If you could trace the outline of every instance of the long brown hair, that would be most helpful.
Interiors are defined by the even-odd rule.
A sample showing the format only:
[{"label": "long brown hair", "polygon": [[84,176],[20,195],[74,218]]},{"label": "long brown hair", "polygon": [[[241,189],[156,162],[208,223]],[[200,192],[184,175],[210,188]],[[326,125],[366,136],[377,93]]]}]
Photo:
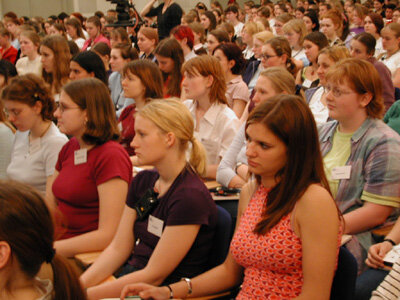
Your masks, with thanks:
[{"label": "long brown hair", "polygon": [[[287,161],[285,166],[275,174],[278,184],[269,192],[268,199],[268,205],[265,207],[261,221],[255,227],[254,232],[258,234],[265,234],[281,220],[281,219],[292,211],[296,203],[306,190],[309,185],[313,183],[319,183],[330,192],[328,182],[325,176],[319,142],[317,128],[312,113],[302,98],[292,95],[277,95],[258,105],[250,115],[246,124],[246,131],[249,125],[257,123],[262,124],[281,140],[286,145],[287,153]],[[258,175],[256,177],[259,183],[261,179]]]},{"label": "long brown hair", "polygon": [[71,57],[70,53],[70,49],[68,45],[67,40],[61,36],[57,35],[51,35],[53,36],[48,36],[42,41],[41,46],[45,46],[51,50],[54,55],[54,60],[53,65],[54,71],[51,73],[47,73],[43,68],[43,77],[47,83],[49,83],[52,87],[53,92],[59,93],[63,84],[67,83],[69,76],[69,66]]},{"label": "long brown hair", "polygon": [[[52,219],[49,211],[45,204],[43,199],[35,189],[24,184],[12,181],[0,181],[0,240],[7,242],[11,249],[12,259],[16,259],[19,267],[24,274],[33,281],[44,262],[50,263],[53,271],[53,283],[54,287],[52,299],[63,300],[82,300],[86,299],[79,282],[78,277],[73,268],[64,258],[57,254],[53,248],[54,238],[54,229]],[[7,292],[12,293],[11,287],[13,278],[10,277],[6,283]]]},{"label": "long brown hair", "polygon": [[81,139],[86,143],[92,145],[99,145],[111,140],[119,140],[119,130],[118,130],[114,107],[109,92],[108,87],[100,80],[96,78],[85,78],[68,83],[63,88],[63,90],[71,99],[75,103],[83,110],[87,110],[87,116],[86,129]]}]

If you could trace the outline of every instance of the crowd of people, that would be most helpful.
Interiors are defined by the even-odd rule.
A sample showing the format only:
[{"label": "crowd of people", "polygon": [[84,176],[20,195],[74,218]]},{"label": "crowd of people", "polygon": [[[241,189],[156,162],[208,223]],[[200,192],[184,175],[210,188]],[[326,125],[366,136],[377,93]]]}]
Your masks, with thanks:
[{"label": "crowd of people", "polygon": [[[138,295],[144,299],[168,299],[205,296],[239,287],[236,299],[329,299],[343,234],[353,236],[345,245],[358,263],[358,274],[353,299],[398,299],[400,259],[390,272],[384,268],[383,258],[400,240],[400,19],[400,5],[390,0],[369,0],[359,4],[357,0],[300,0],[296,2],[246,1],[242,7],[233,0],[222,3],[212,0],[209,8],[202,1],[186,12],[172,0],[150,0],[140,12],[130,9],[131,23],[122,25],[117,11],[97,12],[86,18],[80,12],[29,18],[8,11],[0,24],[0,299],[97,299]],[[205,180],[215,180],[225,188],[240,189],[235,229],[226,259],[219,266],[209,262],[217,230],[219,209],[205,185]],[[70,261],[75,255],[94,251],[102,253],[89,268],[83,270]],[[373,230],[395,224],[387,236],[377,236]]]}]

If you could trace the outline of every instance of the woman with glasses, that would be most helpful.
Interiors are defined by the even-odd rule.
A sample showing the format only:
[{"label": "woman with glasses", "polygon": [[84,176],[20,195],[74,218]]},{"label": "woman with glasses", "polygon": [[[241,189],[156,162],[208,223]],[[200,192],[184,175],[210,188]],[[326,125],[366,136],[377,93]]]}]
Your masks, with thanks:
[{"label": "woman with glasses", "polygon": [[72,257],[78,253],[103,250],[109,243],[115,234],[122,212],[132,174],[132,165],[126,150],[118,143],[119,137],[119,131],[115,117],[115,111],[106,85],[97,78],[86,78],[71,82],[63,87],[60,97],[59,106],[54,115],[58,120],[58,126],[62,132],[72,137],[68,143],[62,148],[58,157],[52,182],[52,189],[46,200],[50,208],[57,211],[55,218],[57,222],[57,240],[54,247],[58,253],[66,257]]},{"label": "woman with glasses", "polygon": [[54,109],[56,105],[52,97],[49,89],[43,79],[33,74],[28,74],[17,77],[7,86],[2,91],[1,97],[4,101],[4,104],[9,121],[17,128],[11,156],[11,161],[7,169],[7,177],[11,179],[26,183],[34,187],[44,195],[50,193],[51,181],[59,152],[63,146],[68,140],[66,136],[60,132],[56,125],[52,122]]},{"label": "woman with glasses", "polygon": [[378,73],[371,63],[359,59],[349,58],[339,62],[326,73],[326,102],[329,112],[329,117],[334,119],[320,127],[319,135],[325,170],[331,191],[339,208],[343,214],[345,224],[344,233],[354,235],[353,239],[347,246],[359,262],[359,269],[362,269],[368,248],[375,242],[371,234],[371,229],[385,225],[396,208],[400,207],[400,158],[398,154],[400,150],[400,136],[381,121],[384,110],[382,95],[382,84]]}]

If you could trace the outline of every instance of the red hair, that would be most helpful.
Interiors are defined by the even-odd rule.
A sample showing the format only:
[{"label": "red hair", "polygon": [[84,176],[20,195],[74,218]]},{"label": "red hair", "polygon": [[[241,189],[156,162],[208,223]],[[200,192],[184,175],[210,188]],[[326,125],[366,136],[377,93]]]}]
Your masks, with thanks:
[{"label": "red hair", "polygon": [[184,39],[185,37],[187,40],[187,44],[190,49],[193,49],[194,43],[194,35],[192,29],[188,26],[182,25],[180,25],[176,27],[171,32],[176,39],[180,41]]}]

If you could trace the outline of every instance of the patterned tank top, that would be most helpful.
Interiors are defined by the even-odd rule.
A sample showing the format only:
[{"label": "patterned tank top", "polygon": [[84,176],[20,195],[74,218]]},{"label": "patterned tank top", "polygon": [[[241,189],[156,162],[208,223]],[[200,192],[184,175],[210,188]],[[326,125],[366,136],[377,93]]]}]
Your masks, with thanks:
[{"label": "patterned tank top", "polygon": [[239,226],[232,241],[230,250],[236,262],[245,268],[243,285],[237,299],[289,299],[297,297],[301,292],[303,282],[302,263],[302,249],[301,240],[292,229],[291,222],[291,213],[284,217],[265,235],[258,235],[252,232],[257,224],[260,220],[267,200],[268,189],[260,185],[250,201],[248,207],[243,215]]}]

